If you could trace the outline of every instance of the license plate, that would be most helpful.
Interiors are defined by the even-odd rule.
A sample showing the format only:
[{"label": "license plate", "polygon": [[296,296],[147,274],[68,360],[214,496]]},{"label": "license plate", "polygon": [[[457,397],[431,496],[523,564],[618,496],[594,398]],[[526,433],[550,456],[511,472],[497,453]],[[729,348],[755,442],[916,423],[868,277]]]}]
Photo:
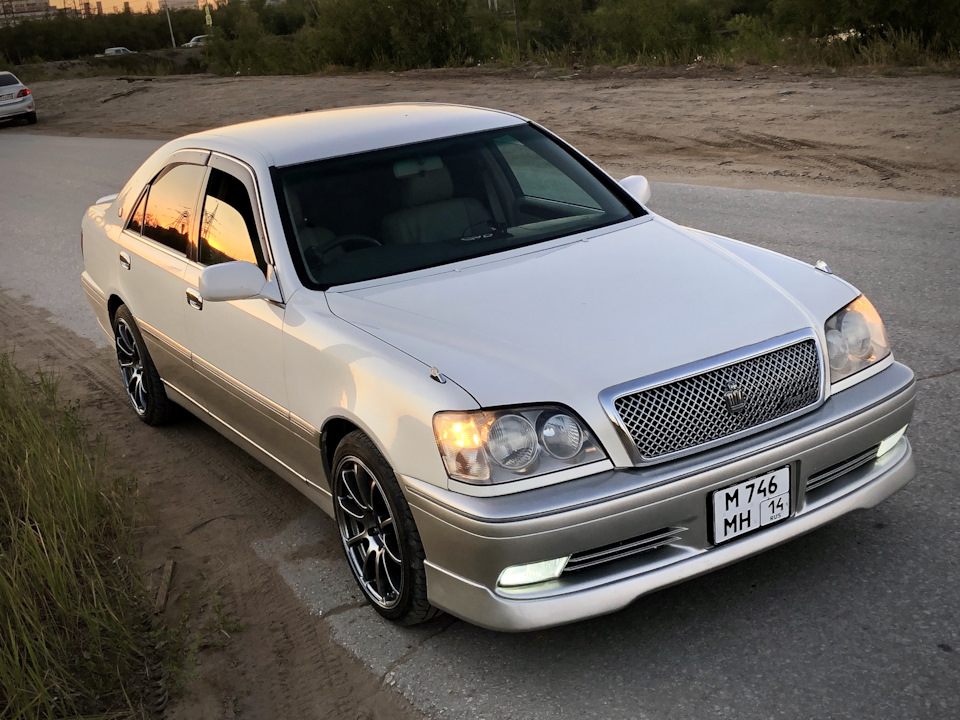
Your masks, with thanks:
[{"label": "license plate", "polygon": [[2,101],[12,99],[15,97],[13,93],[9,93],[9,94],[0,95],[0,101]]},{"label": "license plate", "polygon": [[777,470],[714,492],[712,496],[713,510],[713,530],[714,544],[719,544],[744,534],[786,519],[790,513],[790,476],[789,467],[784,467]]}]

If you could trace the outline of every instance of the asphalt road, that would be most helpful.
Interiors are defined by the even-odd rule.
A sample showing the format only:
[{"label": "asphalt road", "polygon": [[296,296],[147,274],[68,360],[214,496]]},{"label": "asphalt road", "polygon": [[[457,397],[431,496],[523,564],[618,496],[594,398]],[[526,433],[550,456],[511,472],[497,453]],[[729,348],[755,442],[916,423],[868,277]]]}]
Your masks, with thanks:
[{"label": "asphalt road", "polygon": [[[898,358],[914,368],[919,380],[919,406],[910,432],[920,470],[916,480],[877,508],[847,517],[769,553],[642,599],[621,613],[561,628],[523,635],[496,634],[457,621],[423,630],[402,630],[382,623],[368,608],[344,608],[341,600],[353,583],[341,562],[302,561],[290,565],[285,549],[310,533],[316,543],[316,510],[292,518],[284,533],[255,548],[350,651],[432,717],[459,718],[798,718],[960,718],[960,481],[955,451],[960,445],[960,201],[896,202],[674,185],[654,184],[652,208],[674,220],[760,244],[812,262],[822,258],[839,274],[865,290],[883,315]],[[0,285],[49,310],[53,321],[104,344],[80,289],[79,220],[85,205],[117,188],[158,143],[146,141],[48,137],[0,131]]]}]

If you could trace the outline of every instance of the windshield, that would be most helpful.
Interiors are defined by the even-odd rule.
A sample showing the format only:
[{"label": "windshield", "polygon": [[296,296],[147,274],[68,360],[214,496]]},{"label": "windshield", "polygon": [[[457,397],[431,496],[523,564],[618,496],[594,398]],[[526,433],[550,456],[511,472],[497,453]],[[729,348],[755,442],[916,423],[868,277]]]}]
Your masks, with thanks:
[{"label": "windshield", "polygon": [[485,255],[590,230],[644,214],[643,208],[554,140],[528,124],[277,169],[275,180],[279,207],[286,212],[285,222],[291,252],[305,286],[319,288],[384,277]]},{"label": "windshield", "polygon": [[4,86],[15,85],[20,84],[17,78],[13,74],[7,73],[0,73],[0,86]]}]

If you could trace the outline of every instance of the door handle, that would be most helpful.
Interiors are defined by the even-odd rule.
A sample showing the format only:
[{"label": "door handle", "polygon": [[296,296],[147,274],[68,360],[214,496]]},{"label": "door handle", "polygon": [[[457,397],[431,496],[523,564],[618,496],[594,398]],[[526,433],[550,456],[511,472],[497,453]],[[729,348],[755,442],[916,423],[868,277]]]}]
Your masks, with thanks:
[{"label": "door handle", "polygon": [[131,259],[129,254],[124,251],[119,252],[119,261],[122,268],[128,270],[131,268]]},{"label": "door handle", "polygon": [[197,310],[202,310],[203,304],[203,300],[198,291],[192,288],[186,289],[186,297],[188,305]]}]

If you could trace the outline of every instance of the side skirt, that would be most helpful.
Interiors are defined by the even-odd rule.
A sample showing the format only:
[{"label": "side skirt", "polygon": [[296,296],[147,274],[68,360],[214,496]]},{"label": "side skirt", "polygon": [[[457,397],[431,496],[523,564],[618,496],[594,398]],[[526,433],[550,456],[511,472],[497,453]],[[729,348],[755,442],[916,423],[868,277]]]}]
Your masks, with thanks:
[{"label": "side skirt", "polygon": [[[334,514],[331,491],[310,480],[294,470],[273,455],[194,401],[168,382],[164,381],[165,388],[170,399],[193,414],[289,483],[332,518]],[[322,468],[318,468],[319,473],[323,473]]]}]

